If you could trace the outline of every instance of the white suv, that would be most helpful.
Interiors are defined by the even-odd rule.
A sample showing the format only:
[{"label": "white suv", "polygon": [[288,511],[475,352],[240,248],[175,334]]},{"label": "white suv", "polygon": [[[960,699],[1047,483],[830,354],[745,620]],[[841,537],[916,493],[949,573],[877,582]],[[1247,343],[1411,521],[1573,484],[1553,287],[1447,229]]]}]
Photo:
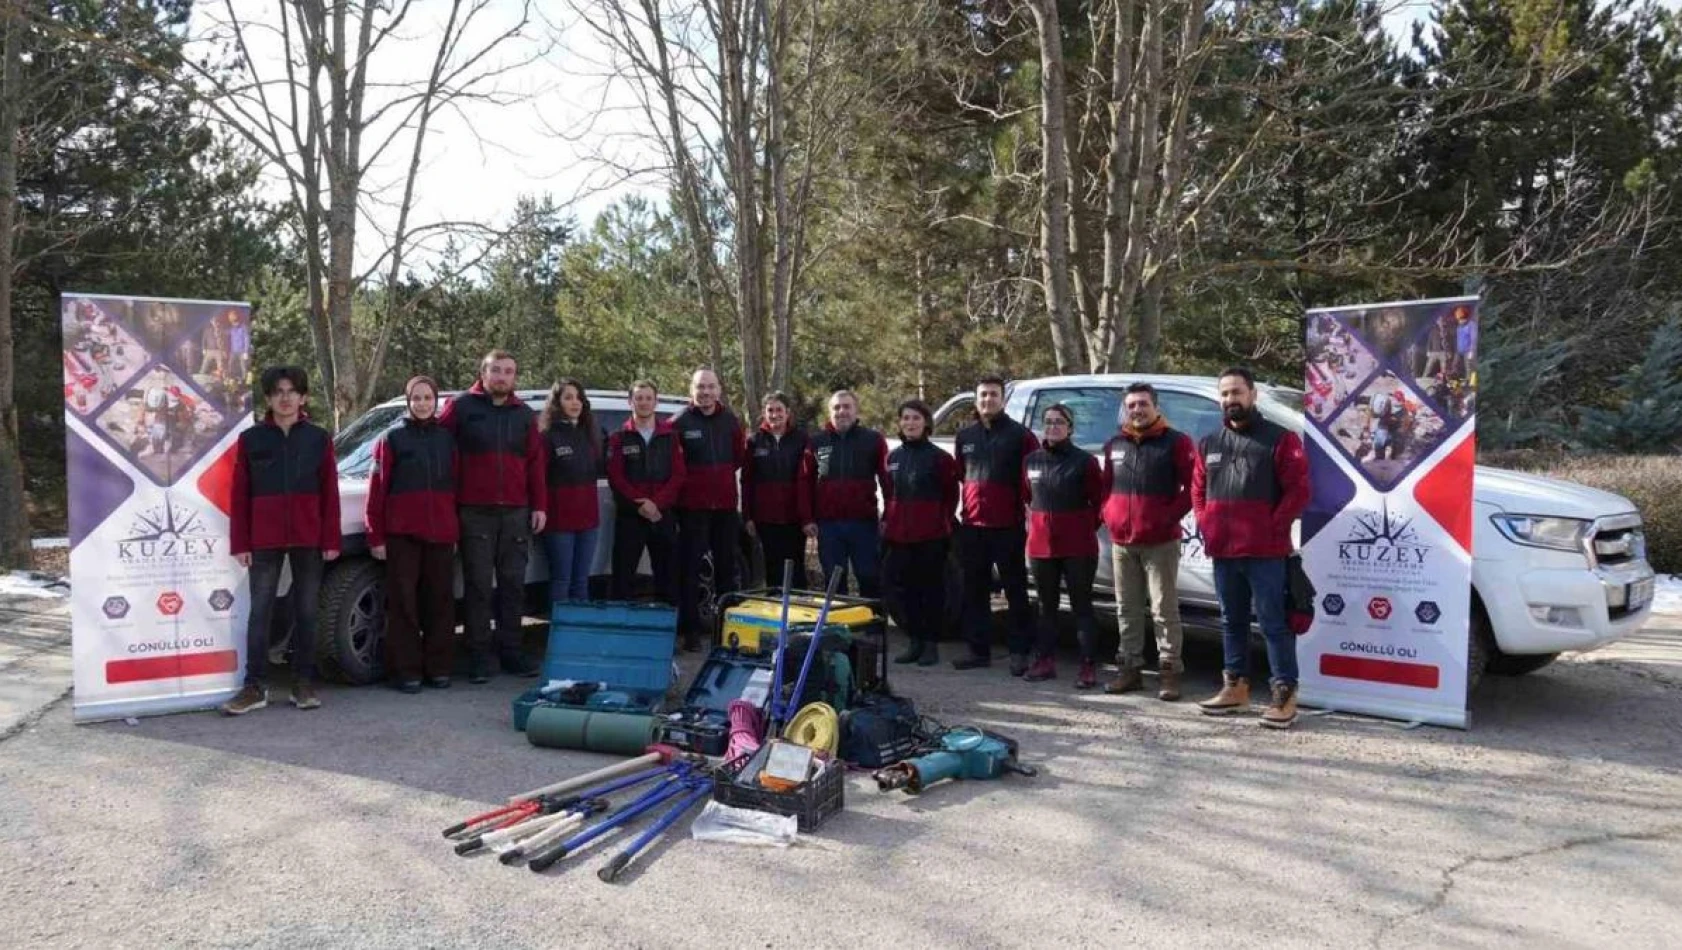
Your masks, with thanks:
[{"label": "white suv", "polygon": [[[1563,652],[1593,650],[1637,632],[1650,612],[1655,574],[1646,561],[1641,516],[1632,503],[1620,496],[1560,480],[1478,466],[1474,486],[1473,632],[1468,682],[1474,685],[1484,671],[1518,676],[1542,668]],[[1095,453],[1112,435],[1126,386],[1147,381],[1157,390],[1162,411],[1171,424],[1197,440],[1220,427],[1222,416],[1214,377],[1150,375],[1079,375],[1014,381],[1006,387],[1006,412],[1043,436],[1040,420],[1045,407],[1061,401],[1076,411],[1076,443]],[[1189,517],[1183,527],[1180,597],[1187,624],[1209,625],[1219,613],[1209,561]],[[1258,407],[1268,419],[1302,433],[1301,391],[1259,383]],[[949,399],[936,413],[934,439],[950,450],[956,431],[971,420],[972,393]],[[1101,527],[1097,588],[1099,597],[1113,598],[1108,535]]]},{"label": "white suv", "polygon": [[[383,565],[369,555],[364,518],[374,448],[380,436],[401,422],[406,412],[406,400],[397,398],[375,406],[346,426],[335,438],[339,479],[342,556],[329,566],[321,588],[317,660],[325,676],[355,684],[374,682],[381,674],[382,660],[380,646],[384,630]],[[591,593],[601,595],[611,568],[613,499],[605,477],[597,482],[603,525],[591,571]],[[608,434],[621,428],[631,413],[625,392],[592,390],[587,392],[598,426]],[[528,613],[546,614],[548,568],[542,545],[534,543],[527,570]],[[271,654],[283,654],[291,622],[285,603],[277,610]],[[519,391],[518,397],[539,414],[546,405],[548,389]],[[677,414],[688,402],[678,397],[662,397],[658,407],[663,418]],[[459,598],[463,586],[458,568],[455,590]],[[455,392],[442,394],[439,411]]]}]

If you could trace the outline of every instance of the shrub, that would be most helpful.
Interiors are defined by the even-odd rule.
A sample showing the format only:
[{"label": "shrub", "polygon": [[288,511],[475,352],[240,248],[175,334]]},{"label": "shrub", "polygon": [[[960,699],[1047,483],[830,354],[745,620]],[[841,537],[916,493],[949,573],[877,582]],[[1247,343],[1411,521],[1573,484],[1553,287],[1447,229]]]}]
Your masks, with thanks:
[{"label": "shrub", "polygon": [[1573,456],[1541,451],[1485,452],[1479,460],[1484,464],[1547,475],[1615,493],[1629,499],[1642,514],[1650,563],[1661,573],[1682,574],[1682,458],[1675,455],[1583,455]]}]

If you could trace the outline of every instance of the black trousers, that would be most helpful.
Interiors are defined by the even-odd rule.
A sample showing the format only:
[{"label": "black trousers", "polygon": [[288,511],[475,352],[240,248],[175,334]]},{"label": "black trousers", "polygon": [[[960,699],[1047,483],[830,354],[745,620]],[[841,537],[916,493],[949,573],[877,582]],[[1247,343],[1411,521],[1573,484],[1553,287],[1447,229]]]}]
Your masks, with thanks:
[{"label": "black trousers", "polygon": [[680,558],[678,565],[679,601],[679,633],[683,636],[711,636],[714,631],[703,629],[700,608],[700,564],[710,553],[713,567],[713,595],[717,596],[737,589],[737,547],[740,530],[740,520],[737,511],[684,509],[678,512]]},{"label": "black trousers", "polygon": [[[525,579],[531,544],[529,509],[523,507],[469,506],[460,508],[461,536],[460,548],[465,588],[463,602],[464,625],[469,648],[477,655],[488,655],[494,650],[505,657],[520,654]],[[493,613],[495,622],[494,640],[492,628]]]},{"label": "black trousers", "polygon": [[1040,609],[1040,626],[1036,647],[1038,655],[1049,657],[1054,655],[1057,642],[1057,620],[1060,602],[1060,587],[1066,589],[1076,621],[1078,640],[1082,661],[1092,661],[1095,655],[1096,625],[1092,595],[1097,565],[1097,557],[1033,558],[1030,564]]},{"label": "black trousers", "polygon": [[386,605],[385,648],[389,674],[397,681],[415,681],[423,677],[450,677],[454,668],[455,608],[453,593],[454,544],[427,542],[410,536],[394,535],[387,537],[385,581]]},{"label": "black trousers", "polygon": [[990,654],[992,636],[991,599],[993,570],[996,566],[1008,600],[1010,627],[1008,645],[1011,655],[1026,655],[1034,641],[1033,616],[1028,597],[1025,555],[1026,527],[988,528],[965,525],[959,529],[958,548],[963,576],[963,628],[971,650],[975,655],[984,657]]},{"label": "black trousers", "polygon": [[644,550],[648,553],[652,571],[655,596],[660,600],[675,606],[677,602],[675,563],[677,552],[677,527],[675,514],[670,511],[663,512],[660,522],[650,522],[632,509],[617,512],[614,522],[611,593],[612,600],[631,600],[635,592],[638,569]]},{"label": "black trousers", "polygon": [[315,673],[316,640],[320,585],[324,569],[323,553],[317,548],[293,547],[253,551],[249,573],[251,604],[248,620],[245,685],[263,686],[268,664],[269,631],[283,564],[289,560],[292,576],[289,592],[293,623],[290,645],[292,674],[295,681],[311,681]]},{"label": "black trousers", "polygon": [[793,586],[797,589],[807,589],[806,555],[807,539],[800,524],[771,524],[755,521],[755,528],[763,549],[766,586],[780,588],[783,576],[783,565],[786,560],[794,563]]},{"label": "black trousers", "polygon": [[942,630],[946,608],[944,569],[948,550],[948,538],[909,543],[884,543],[883,581],[891,597],[897,599],[907,625],[907,633],[915,642],[934,643],[938,641]]}]

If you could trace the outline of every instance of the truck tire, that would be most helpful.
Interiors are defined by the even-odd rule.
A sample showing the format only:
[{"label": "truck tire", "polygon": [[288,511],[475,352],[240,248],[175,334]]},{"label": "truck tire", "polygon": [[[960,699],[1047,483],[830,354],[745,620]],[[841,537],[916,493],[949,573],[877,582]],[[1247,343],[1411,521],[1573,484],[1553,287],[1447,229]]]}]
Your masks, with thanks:
[{"label": "truck tire", "polygon": [[1541,669],[1558,659],[1559,653],[1520,655],[1513,655],[1502,653],[1498,650],[1490,656],[1486,672],[1495,675],[1507,677],[1526,675]]},{"label": "truck tire", "polygon": [[371,559],[357,558],[331,567],[323,583],[320,608],[317,653],[318,667],[323,677],[352,685],[366,685],[378,681],[383,674],[383,646],[385,602],[383,591],[383,564]]},{"label": "truck tire", "polygon": [[1474,591],[1472,602],[1471,619],[1469,634],[1467,674],[1466,679],[1468,705],[1490,663],[1492,657],[1496,651],[1491,624],[1478,597]]}]

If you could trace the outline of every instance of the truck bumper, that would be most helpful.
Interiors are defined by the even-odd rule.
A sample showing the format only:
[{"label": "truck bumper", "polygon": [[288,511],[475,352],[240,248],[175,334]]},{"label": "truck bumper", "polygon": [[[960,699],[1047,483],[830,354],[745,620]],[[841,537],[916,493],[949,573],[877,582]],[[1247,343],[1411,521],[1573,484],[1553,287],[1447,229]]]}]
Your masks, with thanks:
[{"label": "truck bumper", "polygon": [[[1610,568],[1539,568],[1525,570],[1519,562],[1479,562],[1478,586],[1499,648],[1506,654],[1521,655],[1594,650],[1636,633],[1650,614],[1655,573],[1644,559]],[[1639,604],[1631,608],[1632,596]]]}]

